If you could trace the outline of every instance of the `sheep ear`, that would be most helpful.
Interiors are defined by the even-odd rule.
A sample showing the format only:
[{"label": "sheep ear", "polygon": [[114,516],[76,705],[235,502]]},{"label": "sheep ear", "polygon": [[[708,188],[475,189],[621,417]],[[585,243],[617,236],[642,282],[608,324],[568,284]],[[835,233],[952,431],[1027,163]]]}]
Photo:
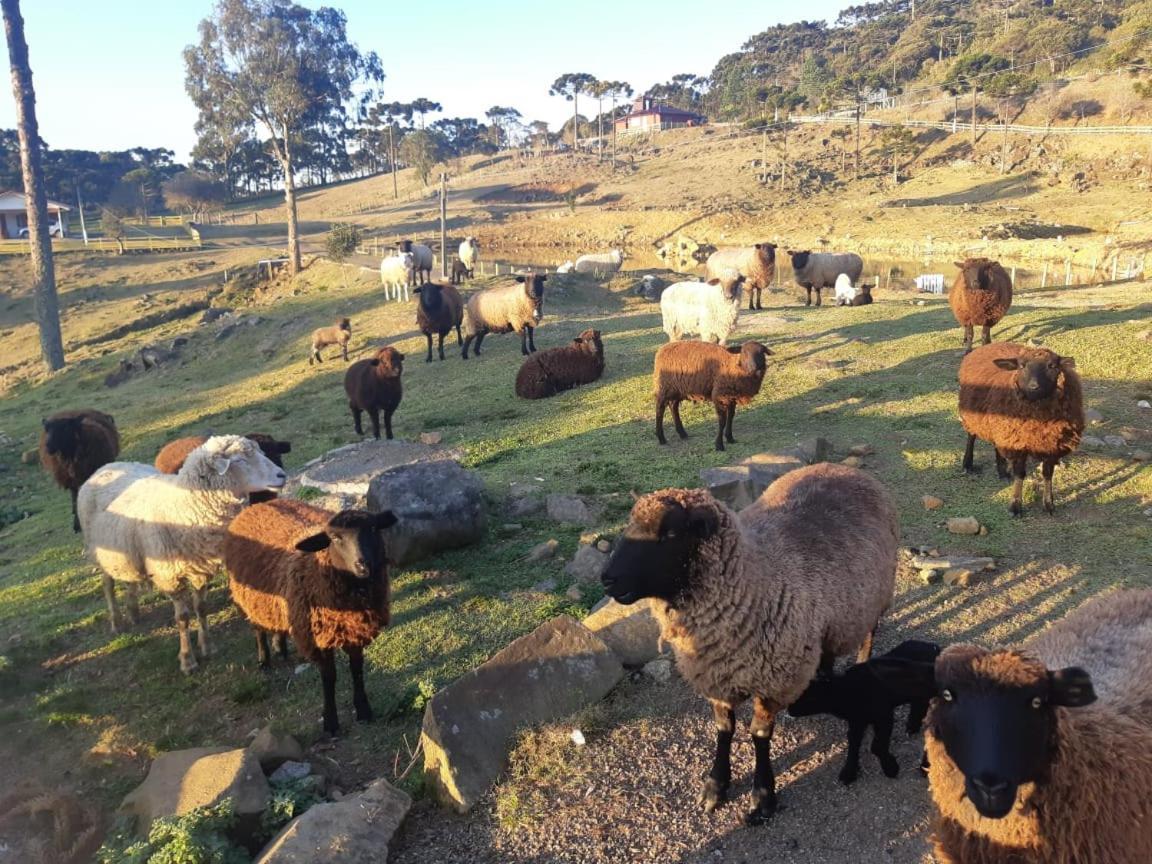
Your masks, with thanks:
[{"label": "sheep ear", "polygon": [[1060,367],[1062,371],[1074,371],[1076,368],[1076,362],[1074,358],[1069,357],[1065,357],[1060,359]]},{"label": "sheep ear", "polygon": [[224,475],[228,470],[231,464],[231,460],[229,457],[219,455],[213,457],[210,461],[211,468],[219,475]]},{"label": "sheep ear", "polygon": [[396,524],[398,520],[392,510],[387,510],[376,514],[374,518],[374,527],[378,530],[384,530]]},{"label": "sheep ear", "polygon": [[719,529],[719,517],[712,508],[704,507],[694,507],[689,513],[689,526],[694,533],[703,540],[715,535]]},{"label": "sheep ear", "polygon": [[1048,672],[1049,700],[1050,704],[1066,707],[1083,707],[1096,701],[1096,696],[1089,673],[1081,667],[1067,667],[1060,670]]},{"label": "sheep ear", "polygon": [[276,453],[283,454],[290,453],[292,448],[290,442],[284,441],[275,442],[274,448]]},{"label": "sheep ear", "polygon": [[321,530],[314,533],[301,537],[295,542],[294,546],[297,551],[311,553],[322,551],[330,546],[331,540],[325,531]]},{"label": "sheep ear", "polygon": [[710,280],[708,280],[707,284],[715,286],[720,284],[720,279],[718,278],[714,278]]},{"label": "sheep ear", "polygon": [[960,262],[956,261],[958,262],[954,262],[954,266],[961,270],[965,269],[964,268],[964,262]]},{"label": "sheep ear", "polygon": [[1000,358],[993,361],[995,366],[1000,369],[1007,371],[1014,371],[1019,369],[1020,365],[1018,358]]}]

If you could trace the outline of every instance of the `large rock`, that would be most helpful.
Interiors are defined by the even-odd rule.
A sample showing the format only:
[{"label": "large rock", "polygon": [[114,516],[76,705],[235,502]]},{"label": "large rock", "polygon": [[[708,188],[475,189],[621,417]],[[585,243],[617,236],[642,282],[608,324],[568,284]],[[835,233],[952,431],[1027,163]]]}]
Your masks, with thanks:
[{"label": "large rock", "polygon": [[624,665],[631,667],[641,667],[661,654],[660,637],[660,627],[653,614],[650,599],[645,599],[630,605],[623,605],[610,598],[605,598],[604,602],[596,607],[591,614],[584,619],[583,624],[609,646]]},{"label": "large rock", "polygon": [[323,495],[320,499],[311,499],[311,503],[334,510],[366,507],[368,490],[371,480],[382,472],[401,465],[456,458],[461,454],[455,451],[413,442],[394,440],[366,440],[332,450],[303,466],[298,475],[289,480],[284,494],[291,496],[300,488],[318,489]]},{"label": "large rock", "polygon": [[242,822],[256,822],[269,803],[270,797],[269,787],[256,755],[247,749],[205,747],[164,753],[154,760],[143,783],[125,797],[120,807],[121,812],[136,818],[136,829],[143,837],[155,819],[168,816],[181,815],[199,807],[214,805],[226,798],[232,799],[234,809]]},{"label": "large rock", "polygon": [[735,466],[725,466],[703,469],[699,473],[701,484],[714,498],[735,510],[741,509],[751,503],[756,496],[752,494],[749,468],[745,464]]},{"label": "large rock", "polygon": [[385,779],[378,779],[359,795],[347,797],[338,802],[317,804],[292,821],[265,847],[254,864],[315,864],[319,862],[339,861],[343,864],[376,864],[387,860],[389,843],[411,806],[411,799],[406,793],[393,787]]},{"label": "large rock", "polygon": [[831,456],[833,448],[830,442],[825,437],[816,437],[800,441],[793,450],[794,454],[806,464],[814,464],[828,461]]},{"label": "large rock", "polygon": [[304,761],[304,752],[298,741],[292,735],[277,732],[271,724],[262,728],[250,744],[249,749],[256,757],[264,771],[268,773],[274,771],[282,764],[287,761]]},{"label": "large rock", "polygon": [[505,767],[508,752],[519,730],[546,722],[557,720],[601,699],[623,676],[624,670],[613,651],[589,630],[568,616],[557,617],[511,643],[489,660],[435,695],[425,710],[422,733],[426,778],[433,784],[442,802],[463,813],[473,806]]},{"label": "large rock", "polygon": [[548,517],[552,520],[560,523],[577,525],[586,527],[594,524],[599,518],[602,509],[581,496],[555,493],[547,495],[546,504]]},{"label": "large rock", "polygon": [[564,572],[580,583],[591,583],[598,582],[608,563],[609,555],[590,545],[581,545],[577,549],[573,560],[566,565]]},{"label": "large rock", "polygon": [[471,545],[482,539],[486,526],[483,483],[476,474],[463,468],[455,460],[436,460],[398,466],[385,471],[372,479],[368,491],[368,509],[377,512],[391,509],[398,521],[385,533],[389,559],[399,565],[405,565],[444,550]]},{"label": "large rock", "polygon": [[741,464],[747,467],[750,490],[753,499],[758,498],[768,486],[788,472],[804,467],[806,463],[793,454],[761,453],[744,459]]}]

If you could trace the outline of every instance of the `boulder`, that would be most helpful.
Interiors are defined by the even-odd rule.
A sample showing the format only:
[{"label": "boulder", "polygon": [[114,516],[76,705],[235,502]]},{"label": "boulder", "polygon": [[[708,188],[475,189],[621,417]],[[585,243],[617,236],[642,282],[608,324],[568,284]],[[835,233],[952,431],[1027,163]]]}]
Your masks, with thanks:
[{"label": "boulder", "polygon": [[300,744],[293,736],[276,732],[271,724],[261,729],[251,743],[248,748],[258,760],[262,768],[266,773],[274,771],[283,763],[287,761],[302,761],[304,757],[304,752]]},{"label": "boulder", "polygon": [[288,760],[281,764],[269,777],[269,782],[274,783],[283,783],[298,780],[308,776],[312,773],[312,768],[311,764],[307,762]]},{"label": "boulder", "polygon": [[751,495],[754,500],[774,481],[788,472],[804,467],[806,463],[791,454],[761,453],[747,458],[740,464],[747,467]]},{"label": "boulder", "polygon": [[368,509],[374,512],[392,510],[398,522],[385,532],[389,559],[397,565],[405,565],[445,550],[467,546],[477,542],[483,537],[486,526],[483,484],[478,475],[449,458],[401,465],[384,471],[371,480],[368,490]]},{"label": "boulder", "polygon": [[625,674],[620,662],[607,644],[569,616],[559,616],[508,645],[486,662],[434,695],[426,707],[422,730],[425,774],[443,803],[463,813],[470,809],[504,769],[509,751],[519,730],[562,718],[602,698]]},{"label": "boulder", "polygon": [[313,504],[335,510],[367,507],[368,489],[373,478],[388,469],[403,465],[439,460],[451,460],[461,455],[455,451],[401,440],[366,440],[334,449],[304,465],[299,474],[289,480],[284,494],[291,497],[297,489],[306,487],[320,490],[324,494],[321,500],[310,500]]},{"label": "boulder", "polygon": [[751,503],[756,496],[752,494],[749,467],[745,465],[737,465],[702,469],[699,473],[702,487],[708,490],[713,497],[735,510],[739,510]]},{"label": "boulder", "polygon": [[949,533],[960,535],[976,535],[980,533],[982,527],[975,517],[952,517],[947,520],[946,527]]},{"label": "boulder", "polygon": [[1105,440],[1097,436],[1087,435],[1083,435],[1080,444],[1081,449],[1090,450],[1095,450],[1102,449],[1105,445]]},{"label": "boulder", "polygon": [[547,514],[550,519],[559,523],[586,526],[592,525],[598,520],[600,513],[600,508],[579,495],[559,494],[554,493],[547,496],[546,501]]},{"label": "boulder", "polygon": [[609,555],[590,545],[580,545],[572,561],[565,566],[564,572],[580,583],[591,583],[598,582],[608,563]]},{"label": "boulder", "polygon": [[312,864],[316,862],[339,861],[343,864],[374,864],[387,860],[389,843],[411,806],[411,799],[406,793],[393,787],[385,779],[378,779],[359,795],[343,797],[339,802],[317,804],[289,823],[263,850],[256,859],[255,864]]},{"label": "boulder", "polygon": [[945,584],[957,587],[967,587],[981,582],[981,577],[979,573],[967,568],[952,568],[945,571],[942,577]]},{"label": "boulder", "polygon": [[442,432],[437,431],[432,432],[424,432],[419,435],[420,443],[431,446],[442,444],[443,438]]},{"label": "boulder", "polygon": [[672,659],[668,658],[658,658],[645,664],[643,668],[643,673],[660,683],[666,683],[671,680],[674,666]]},{"label": "boulder", "polygon": [[793,448],[793,453],[806,464],[813,464],[828,461],[833,451],[831,443],[823,437],[814,437],[800,442]]},{"label": "boulder", "polygon": [[605,598],[582,623],[609,646],[624,665],[630,667],[641,667],[661,654],[660,627],[652,612],[650,599],[645,599],[630,605],[623,605],[610,598]]}]

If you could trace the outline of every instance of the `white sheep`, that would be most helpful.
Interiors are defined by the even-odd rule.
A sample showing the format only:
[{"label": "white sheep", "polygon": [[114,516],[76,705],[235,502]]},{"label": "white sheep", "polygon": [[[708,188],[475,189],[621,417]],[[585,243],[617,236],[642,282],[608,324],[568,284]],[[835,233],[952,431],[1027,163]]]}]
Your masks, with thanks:
[{"label": "white sheep", "polygon": [[408,288],[410,274],[414,266],[415,256],[410,252],[402,252],[382,259],[380,266],[380,276],[385,289],[385,298],[388,299],[391,290],[392,299],[399,300],[401,289],[404,294],[404,301],[408,300]]},{"label": "white sheep", "polygon": [[577,258],[574,265],[575,273],[587,274],[599,276],[614,274],[619,271],[625,256],[620,249],[615,249],[610,252],[583,255]]},{"label": "white sheep", "polygon": [[572,273],[576,265],[572,260],[567,260],[557,268],[556,272],[561,275]]},{"label": "white sheep", "polygon": [[678,340],[688,334],[698,334],[701,341],[724,343],[735,328],[741,305],[741,292],[745,277],[734,270],[727,270],[725,274],[706,282],[679,282],[665,289],[660,299],[663,327],[671,342]]},{"label": "white sheep", "polygon": [[113,627],[118,627],[120,618],[115,599],[114,580],[137,585],[149,582],[173,601],[180,644],[180,669],[187,674],[198,666],[189,638],[190,604],[199,621],[198,646],[201,657],[208,655],[207,618],[204,602],[208,583],[220,567],[221,547],[227,525],[247,502],[250,493],[283,488],[286,473],[263,455],[257,443],[238,435],[214,436],[190,453],[177,475],[160,474],[153,466],[126,462],[110,463],[92,476],[78,491],[78,513],[88,554],[103,571],[103,586]]},{"label": "white sheep", "polygon": [[852,301],[856,296],[857,291],[852,279],[847,273],[842,273],[837,276],[835,283],[835,300],[837,306],[852,305]]},{"label": "white sheep", "polygon": [[474,237],[469,236],[459,245],[458,252],[459,261],[464,264],[470,274],[474,271],[479,259],[480,249],[480,245]]}]

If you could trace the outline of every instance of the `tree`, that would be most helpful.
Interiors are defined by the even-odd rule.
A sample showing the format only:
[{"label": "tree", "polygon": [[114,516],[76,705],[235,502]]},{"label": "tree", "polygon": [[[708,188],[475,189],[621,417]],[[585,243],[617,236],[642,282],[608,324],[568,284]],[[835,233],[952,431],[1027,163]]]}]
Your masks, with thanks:
[{"label": "tree", "polygon": [[184,171],[163,182],[162,187],[165,204],[170,210],[183,211],[197,221],[203,221],[205,215],[213,209],[221,206],[226,202],[228,195],[224,185],[202,171]]},{"label": "tree", "polygon": [[1003,133],[1001,159],[1001,174],[1007,173],[1008,145],[1009,106],[1017,99],[1025,99],[1037,90],[1038,84],[1035,80],[1021,73],[1005,71],[996,74],[987,79],[984,91],[990,96],[1000,101],[1000,118],[1003,125]]},{"label": "tree", "polygon": [[587,73],[566,73],[555,80],[549,90],[549,95],[556,96],[563,96],[566,100],[574,102],[572,127],[573,143],[573,151],[577,151],[578,120],[578,95],[590,93],[592,87],[596,81],[595,77]]},{"label": "tree", "polygon": [[521,113],[516,109],[511,107],[493,106],[485,114],[496,133],[496,139],[495,143],[498,147],[502,145],[507,146],[510,142],[510,129],[519,122],[522,117]]},{"label": "tree", "polygon": [[611,100],[612,105],[611,116],[613,125],[612,136],[612,149],[611,154],[613,171],[616,166],[616,146],[617,138],[616,131],[617,99],[622,98],[629,98],[634,94],[631,85],[623,81],[611,81],[606,83],[607,90],[606,94]]},{"label": "tree", "polygon": [[443,110],[441,104],[430,100],[424,97],[420,97],[412,102],[410,106],[412,113],[420,115],[420,129],[425,128],[425,114],[432,112],[440,112]]},{"label": "tree", "polygon": [[346,115],[346,103],[353,98],[353,85],[362,80],[378,82],[384,78],[375,53],[362,54],[347,38],[345,15],[337,9],[322,7],[313,11],[286,0],[219,0],[214,13],[199,24],[200,42],[185,49],[186,89],[203,118],[226,105],[238,116],[252,119],[268,131],[273,152],[282,172],[288,228],[288,252],[290,272],[297,273],[302,265],[297,220],[295,176],[297,153],[305,129]]},{"label": "tree", "polygon": [[899,183],[899,165],[902,158],[915,151],[916,147],[915,135],[911,129],[900,125],[885,128],[880,137],[880,153],[891,159],[894,185]]},{"label": "tree", "polygon": [[423,185],[427,186],[432,168],[442,157],[435,137],[425,130],[416,130],[405,135],[401,143],[399,150],[400,157],[406,165],[414,168],[420,177]]},{"label": "tree", "polygon": [[34,302],[39,331],[42,359],[50,371],[58,370],[65,364],[47,209],[47,200],[43,174],[41,145],[35,106],[35,95],[23,20],[18,0],[0,0],[10,61],[13,92],[16,104],[23,184],[26,200],[34,289]]},{"label": "tree", "polygon": [[[340,265],[356,252],[362,241],[362,234],[354,224],[342,223],[332,226],[326,237],[326,252],[329,259]],[[348,286],[346,270],[341,266],[342,277],[346,289]]]}]

